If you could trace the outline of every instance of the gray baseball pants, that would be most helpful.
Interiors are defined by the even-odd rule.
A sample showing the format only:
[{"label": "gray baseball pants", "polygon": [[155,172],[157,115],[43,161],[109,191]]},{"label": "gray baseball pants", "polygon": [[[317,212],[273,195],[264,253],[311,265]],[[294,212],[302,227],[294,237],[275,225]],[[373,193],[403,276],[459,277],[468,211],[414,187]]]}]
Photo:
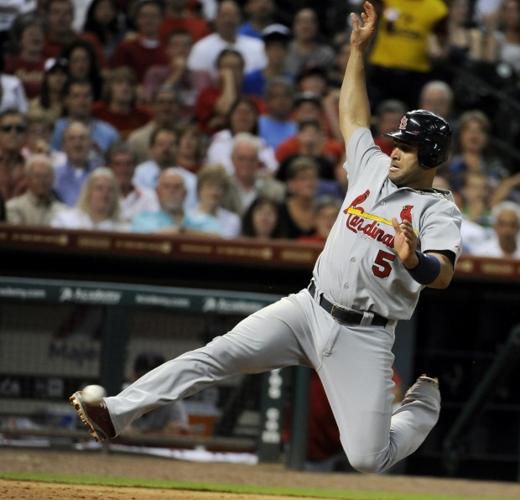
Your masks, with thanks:
[{"label": "gray baseball pants", "polygon": [[415,451],[424,440],[437,421],[440,409],[440,393],[434,384],[425,384],[416,400],[402,405],[393,412],[392,377],[394,326],[342,326],[312,298],[308,290],[304,289],[298,293],[282,299],[244,319],[225,335],[217,337],[205,346],[169,361],[149,372],[114,397],[104,398],[118,434],[136,418],[153,409],[191,395],[232,375],[261,372],[294,365],[306,365],[314,368],[320,377],[339,428],[343,447],[352,466],[361,472],[382,472]]}]

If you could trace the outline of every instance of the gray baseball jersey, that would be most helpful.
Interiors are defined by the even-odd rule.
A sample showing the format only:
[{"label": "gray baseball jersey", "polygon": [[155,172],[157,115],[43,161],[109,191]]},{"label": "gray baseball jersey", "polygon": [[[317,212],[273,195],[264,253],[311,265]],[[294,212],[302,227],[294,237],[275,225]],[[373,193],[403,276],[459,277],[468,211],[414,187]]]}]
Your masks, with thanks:
[{"label": "gray baseball jersey", "polygon": [[398,221],[409,219],[419,239],[419,250],[424,251],[451,251],[456,258],[460,255],[461,245],[460,229],[461,216],[450,192],[436,190],[418,191],[408,187],[397,187],[388,177],[390,159],[374,142],[369,129],[361,128],[354,133],[347,147],[347,162],[345,166],[348,174],[349,186],[343,205],[313,272],[317,288],[331,301],[352,309],[371,311],[390,319],[409,319],[414,311],[422,286],[413,279],[400,261],[393,249],[394,232],[391,221],[394,216]]},{"label": "gray baseball jersey", "polygon": [[[440,392],[434,384],[422,383],[394,412],[392,372],[395,321],[389,321],[383,326],[369,322],[341,324],[318,303],[322,291],[329,300],[359,310],[369,310],[392,319],[410,317],[421,288],[406,271],[393,251],[394,234],[390,218],[410,219],[418,233],[423,250],[448,250],[458,256],[460,247],[460,216],[449,195],[397,187],[387,178],[390,160],[374,144],[368,130],[364,129],[355,132],[348,146],[349,189],[343,207],[314,270],[314,277],[318,290],[304,289],[258,311],[241,321],[229,332],[197,350],[186,353],[152,370],[116,396],[105,399],[114,427],[118,433],[143,413],[185,397],[237,373],[253,373],[300,364],[314,367],[322,382],[341,433],[341,441],[352,466],[361,471],[384,471],[416,450],[436,423],[440,410]],[[371,314],[363,314],[363,320]]]}]

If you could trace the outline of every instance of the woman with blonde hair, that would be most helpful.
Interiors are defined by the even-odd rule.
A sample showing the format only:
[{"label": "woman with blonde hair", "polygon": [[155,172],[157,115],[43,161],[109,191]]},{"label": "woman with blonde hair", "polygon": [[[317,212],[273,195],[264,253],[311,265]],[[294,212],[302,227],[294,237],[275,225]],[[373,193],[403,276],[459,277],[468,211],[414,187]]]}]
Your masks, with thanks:
[{"label": "woman with blonde hair", "polygon": [[112,231],[123,231],[128,228],[121,218],[119,202],[120,196],[117,182],[111,170],[103,167],[95,169],[86,180],[82,187],[76,206],[71,209],[62,212],[56,215],[51,224],[54,227],[73,229],[86,229]]}]

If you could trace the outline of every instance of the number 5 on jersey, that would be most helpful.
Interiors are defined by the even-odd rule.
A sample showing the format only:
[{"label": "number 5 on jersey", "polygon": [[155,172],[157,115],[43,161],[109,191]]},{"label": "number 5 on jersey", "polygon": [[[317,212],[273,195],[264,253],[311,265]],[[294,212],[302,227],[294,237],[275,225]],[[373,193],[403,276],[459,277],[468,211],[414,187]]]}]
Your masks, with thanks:
[{"label": "number 5 on jersey", "polygon": [[385,278],[391,273],[392,269],[391,262],[395,261],[395,254],[380,250],[377,255],[374,263],[372,269],[374,275],[380,278]]}]

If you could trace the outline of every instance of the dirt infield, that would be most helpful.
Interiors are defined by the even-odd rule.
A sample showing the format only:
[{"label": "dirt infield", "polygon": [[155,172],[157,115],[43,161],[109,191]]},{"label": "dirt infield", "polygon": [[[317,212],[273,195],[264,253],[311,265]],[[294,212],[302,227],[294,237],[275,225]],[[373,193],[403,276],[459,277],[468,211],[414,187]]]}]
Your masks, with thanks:
[{"label": "dirt infield", "polygon": [[[82,453],[33,450],[0,449],[1,472],[12,472],[96,475],[161,480],[253,485],[268,487],[312,488],[343,491],[348,490],[358,490],[415,493],[420,494],[461,495],[500,498],[520,498],[520,485],[516,483],[504,483],[484,481],[453,480],[419,477],[388,475],[364,475],[352,473],[340,474],[307,473],[288,471],[280,464],[255,466],[218,463],[195,463],[156,458],[86,452]],[[101,498],[105,499],[158,498],[175,498],[205,500],[221,499],[274,500],[282,497],[216,493],[204,493],[169,490],[128,489],[84,486],[31,484],[23,482],[0,481],[0,498]],[[55,489],[51,496],[44,496],[49,488]]]},{"label": "dirt infield", "polygon": [[0,497],[4,500],[23,500],[27,499],[50,500],[90,499],[109,500],[133,500],[169,499],[176,500],[287,500],[287,497],[250,495],[206,492],[197,492],[182,490],[170,490],[135,488],[114,488],[98,486],[89,486],[37,483],[18,481],[8,481],[0,480]]}]

